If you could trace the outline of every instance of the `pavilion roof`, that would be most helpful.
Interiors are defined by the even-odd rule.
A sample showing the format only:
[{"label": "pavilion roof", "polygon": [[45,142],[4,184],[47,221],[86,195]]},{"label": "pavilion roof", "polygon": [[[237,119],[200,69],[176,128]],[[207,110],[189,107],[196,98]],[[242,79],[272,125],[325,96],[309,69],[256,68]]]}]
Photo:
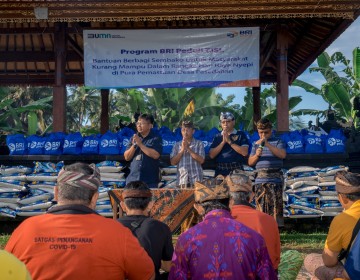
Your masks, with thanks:
[{"label": "pavilion roof", "polygon": [[[84,84],[83,45],[83,29],[166,29],[237,27],[260,26],[260,78],[262,83],[276,83],[277,68],[276,32],[284,28],[288,30],[288,71],[290,83],[300,75],[360,14],[360,1],[330,0],[225,0],[205,1],[201,0],[159,1],[136,0],[130,1],[98,0],[74,0],[70,1],[62,0],[0,0],[0,86],[11,85],[54,85],[55,71],[54,34],[57,30],[57,23],[62,23],[66,28],[67,43],[66,72],[66,84]],[[47,8],[47,19],[36,19],[35,8]]]}]

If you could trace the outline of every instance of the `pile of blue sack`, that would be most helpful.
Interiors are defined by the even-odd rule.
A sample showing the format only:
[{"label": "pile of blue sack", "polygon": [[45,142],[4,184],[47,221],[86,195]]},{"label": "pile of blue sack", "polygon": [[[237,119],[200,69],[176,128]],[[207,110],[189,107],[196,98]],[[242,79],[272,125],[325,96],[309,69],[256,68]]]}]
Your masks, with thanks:
[{"label": "pile of blue sack", "polygon": [[[50,133],[44,136],[33,135],[26,137],[22,134],[8,135],[6,141],[8,147],[11,155],[93,155],[97,154],[104,155],[123,155],[130,140],[135,132],[127,126],[116,132],[109,131],[104,134],[95,134],[87,136],[83,136],[78,132],[68,134],[61,132]],[[300,131],[293,131],[280,135],[286,145],[286,150],[288,154],[294,154],[309,153],[313,154],[326,153],[344,153],[346,150],[346,137],[341,129],[332,129],[329,134],[322,130],[318,131],[304,129]],[[171,131],[168,127],[164,126],[160,128],[153,128],[153,131],[161,136],[163,141],[163,154],[166,155],[170,154],[175,143],[182,140],[181,128]],[[212,142],[215,135],[220,132],[217,128],[213,128],[206,132],[202,130],[196,130],[193,137],[203,142],[206,154],[208,154]],[[250,143],[249,149],[251,150],[251,143],[259,138],[258,133],[254,132],[251,136],[248,132],[244,131]]]},{"label": "pile of blue sack", "polygon": [[342,129],[333,129],[328,133],[321,129],[317,130],[311,129],[308,130],[304,129],[300,131],[297,130],[282,134],[282,139],[286,145],[286,152],[289,154],[300,154],[307,153],[311,154],[332,153],[344,153],[346,150],[346,138]]},{"label": "pile of blue sack", "polygon": [[[54,187],[56,184],[58,174],[64,164],[62,161],[57,163],[45,162],[35,162],[33,168],[22,166],[1,166],[0,171],[0,216],[10,217],[14,218],[17,216],[33,216],[45,213],[47,209],[54,205]],[[112,161],[104,161],[96,164],[100,171],[102,185],[99,188],[99,198],[97,202],[95,210],[101,215],[111,217],[113,216],[110,200],[108,195],[108,191],[114,189],[124,187],[125,183],[124,173],[122,171],[123,167],[120,162]]]}]

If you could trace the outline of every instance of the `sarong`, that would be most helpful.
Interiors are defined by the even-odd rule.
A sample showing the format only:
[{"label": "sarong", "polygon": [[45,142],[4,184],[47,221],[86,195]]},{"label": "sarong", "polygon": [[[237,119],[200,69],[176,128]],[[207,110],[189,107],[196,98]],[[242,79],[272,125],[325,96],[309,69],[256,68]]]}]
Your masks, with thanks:
[{"label": "sarong", "polygon": [[[152,189],[154,205],[150,212],[150,217],[166,223],[169,227],[172,233],[176,232],[180,227],[183,222],[191,213],[193,209],[194,201],[194,189],[164,189]],[[110,197],[111,203],[113,210],[113,218],[116,219],[123,215],[120,205],[122,189],[116,189],[108,192]]]}]

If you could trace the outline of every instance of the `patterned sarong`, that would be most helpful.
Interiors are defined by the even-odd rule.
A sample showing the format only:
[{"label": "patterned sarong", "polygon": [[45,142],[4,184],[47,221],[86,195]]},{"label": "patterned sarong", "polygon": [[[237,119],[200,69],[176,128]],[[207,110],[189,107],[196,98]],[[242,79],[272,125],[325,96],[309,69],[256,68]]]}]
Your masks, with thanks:
[{"label": "patterned sarong", "polygon": [[[149,215],[153,218],[166,223],[169,227],[172,233],[176,232],[180,227],[183,222],[191,213],[193,209],[194,201],[194,189],[164,189],[152,189],[153,197],[155,203]],[[117,189],[115,190],[111,190],[108,192],[110,197],[111,203],[113,210],[113,218],[116,219],[123,215],[120,205],[122,189]]]}]

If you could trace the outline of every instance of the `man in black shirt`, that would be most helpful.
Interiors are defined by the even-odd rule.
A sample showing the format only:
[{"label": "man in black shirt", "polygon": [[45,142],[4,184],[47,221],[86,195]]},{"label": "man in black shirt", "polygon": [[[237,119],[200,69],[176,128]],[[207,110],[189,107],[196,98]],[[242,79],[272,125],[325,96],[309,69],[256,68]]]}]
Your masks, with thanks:
[{"label": "man in black shirt", "polygon": [[122,193],[123,200],[120,204],[126,215],[118,219],[120,223],[129,228],[138,239],[141,245],[147,252],[154,262],[155,267],[156,279],[167,279],[167,273],[160,274],[160,268],[166,272],[170,271],[171,260],[173,252],[172,235],[168,226],[164,223],[149,217],[149,214],[153,204],[151,191],[147,184],[141,181],[132,181],[126,185]]}]

